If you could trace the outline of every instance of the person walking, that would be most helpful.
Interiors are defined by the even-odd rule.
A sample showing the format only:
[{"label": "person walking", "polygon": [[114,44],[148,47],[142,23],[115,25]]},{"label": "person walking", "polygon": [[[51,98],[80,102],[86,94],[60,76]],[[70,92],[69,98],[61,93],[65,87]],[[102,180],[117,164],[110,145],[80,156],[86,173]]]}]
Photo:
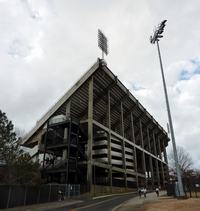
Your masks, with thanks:
[{"label": "person walking", "polygon": [[140,187],[138,190],[139,197],[141,198],[141,192],[142,194]]},{"label": "person walking", "polygon": [[156,192],[158,198],[159,196],[159,188],[156,188]]},{"label": "person walking", "polygon": [[146,194],[147,192],[146,188],[144,188],[143,193],[145,198],[146,198]]}]

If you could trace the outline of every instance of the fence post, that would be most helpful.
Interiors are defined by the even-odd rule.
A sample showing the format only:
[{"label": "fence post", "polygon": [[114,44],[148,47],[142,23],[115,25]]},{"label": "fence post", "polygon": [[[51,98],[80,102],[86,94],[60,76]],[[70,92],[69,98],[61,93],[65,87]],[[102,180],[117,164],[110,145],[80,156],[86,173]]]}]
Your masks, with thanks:
[{"label": "fence post", "polygon": [[70,184],[68,184],[68,200],[70,197]]},{"label": "fence post", "polygon": [[196,184],[194,184],[195,189],[194,187],[195,190],[195,195],[197,199],[197,193]]},{"label": "fence post", "polygon": [[10,199],[11,193],[11,186],[9,186],[8,198],[7,203],[7,208],[9,208]]},{"label": "fence post", "polygon": [[27,186],[25,186],[24,201],[24,207],[26,205],[26,201],[27,193]]},{"label": "fence post", "polygon": [[50,201],[51,191],[51,185],[50,183],[49,190],[48,203]]},{"label": "fence post", "polygon": [[57,199],[59,202],[60,198],[59,193],[60,188],[58,184],[56,185],[57,189]]},{"label": "fence post", "polygon": [[67,188],[67,184],[65,184],[65,196],[64,196],[66,200],[67,196],[67,193],[68,189]]},{"label": "fence post", "polygon": [[38,194],[37,203],[41,202],[40,201],[40,191],[41,185],[38,190]]}]

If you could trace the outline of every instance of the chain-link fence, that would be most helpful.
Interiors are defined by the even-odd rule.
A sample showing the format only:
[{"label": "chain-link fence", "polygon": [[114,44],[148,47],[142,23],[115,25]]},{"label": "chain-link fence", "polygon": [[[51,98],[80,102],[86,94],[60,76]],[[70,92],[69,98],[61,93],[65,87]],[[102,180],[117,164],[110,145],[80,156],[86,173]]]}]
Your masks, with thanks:
[{"label": "chain-link fence", "polygon": [[74,184],[50,184],[46,185],[43,185],[35,187],[36,186],[27,186],[15,185],[11,186],[7,185],[0,185],[0,209],[7,208],[9,208],[19,206],[23,206],[33,204],[42,203],[46,202],[59,201],[63,200],[67,198],[71,198],[80,195],[80,185]]},{"label": "chain-link fence", "polygon": [[[183,186],[186,198],[187,197],[194,197],[199,198],[200,196],[200,178],[195,179],[191,178],[184,178],[182,179],[183,183]],[[178,182],[176,181],[170,181],[167,185],[167,194],[170,196],[175,196],[173,197],[179,196]]]}]

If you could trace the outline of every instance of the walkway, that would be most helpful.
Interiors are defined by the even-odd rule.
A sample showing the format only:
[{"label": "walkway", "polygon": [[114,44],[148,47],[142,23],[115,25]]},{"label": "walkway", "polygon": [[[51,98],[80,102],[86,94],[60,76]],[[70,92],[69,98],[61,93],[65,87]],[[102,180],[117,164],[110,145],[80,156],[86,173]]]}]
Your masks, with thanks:
[{"label": "walkway", "polygon": [[53,202],[45,203],[29,205],[27,206],[22,206],[13,208],[5,209],[1,209],[1,211],[5,210],[6,211],[42,211],[50,209],[59,208],[69,206],[75,204],[81,203],[82,201],[83,200],[79,200],[67,199],[68,200]]},{"label": "walkway", "polygon": [[[139,211],[145,203],[151,202],[154,201],[154,202],[159,200],[159,197],[157,197],[155,192],[151,193],[148,193],[145,199],[143,195],[141,198],[138,196],[131,199],[121,204],[113,209],[112,211]],[[166,192],[165,191],[161,191],[160,194],[160,196],[162,196],[166,195]]]}]

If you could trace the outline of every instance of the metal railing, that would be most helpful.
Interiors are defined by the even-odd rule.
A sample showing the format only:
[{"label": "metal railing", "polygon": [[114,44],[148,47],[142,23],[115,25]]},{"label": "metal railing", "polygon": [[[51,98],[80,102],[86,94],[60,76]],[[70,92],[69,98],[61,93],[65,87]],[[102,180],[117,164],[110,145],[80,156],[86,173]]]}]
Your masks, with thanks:
[{"label": "metal railing", "polygon": [[0,209],[9,208],[19,206],[24,206],[32,204],[44,203],[47,202],[60,201],[69,198],[75,197],[80,195],[80,185],[78,184],[49,184],[47,185],[34,186],[14,185],[0,185]]}]

